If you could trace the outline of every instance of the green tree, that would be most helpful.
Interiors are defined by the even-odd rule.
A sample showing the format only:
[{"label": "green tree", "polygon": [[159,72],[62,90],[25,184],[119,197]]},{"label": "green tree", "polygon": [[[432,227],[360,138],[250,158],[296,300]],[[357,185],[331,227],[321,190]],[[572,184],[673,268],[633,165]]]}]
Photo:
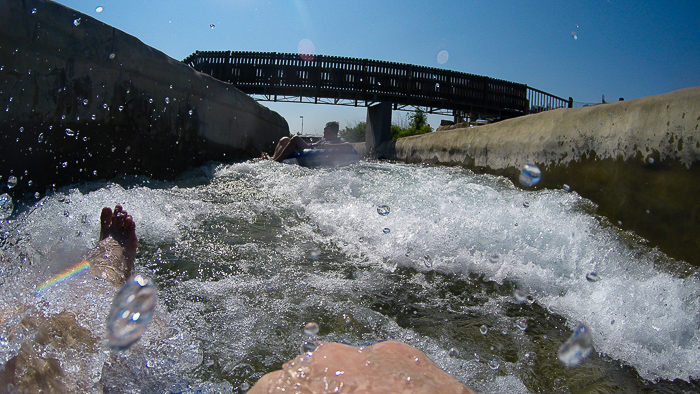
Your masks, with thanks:
[{"label": "green tree", "polygon": [[352,126],[347,126],[343,129],[339,131],[339,136],[349,142],[364,142],[366,134],[366,122],[357,122]]},{"label": "green tree", "polygon": [[[433,131],[432,127],[427,122],[427,115],[422,110],[418,109],[408,117],[408,127],[402,127],[397,124],[392,125],[391,132],[392,139],[396,139],[413,135],[425,134]],[[405,119],[403,123],[405,124]]]}]

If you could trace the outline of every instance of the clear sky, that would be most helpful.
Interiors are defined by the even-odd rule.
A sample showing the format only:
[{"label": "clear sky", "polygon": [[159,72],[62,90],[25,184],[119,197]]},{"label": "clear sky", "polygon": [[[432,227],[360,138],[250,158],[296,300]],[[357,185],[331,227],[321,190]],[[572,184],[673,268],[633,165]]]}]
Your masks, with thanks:
[{"label": "clear sky", "polygon": [[[577,106],[601,101],[603,94],[608,102],[619,98],[632,99],[700,85],[700,0],[673,1],[613,0],[505,0],[412,1],[408,0],[290,0],[284,1],[236,0],[58,0],[63,4],[117,28],[180,61],[196,50],[228,50],[297,53],[301,43],[311,43],[315,54],[362,58],[428,66],[487,76],[524,84],[564,98],[573,97]],[[302,115],[305,133],[321,134],[325,121],[338,120],[342,127],[365,119],[365,108],[289,103],[262,103],[286,117],[292,133],[300,132]],[[435,128],[444,117],[429,116],[429,121]],[[394,118],[405,114],[394,112]]]}]

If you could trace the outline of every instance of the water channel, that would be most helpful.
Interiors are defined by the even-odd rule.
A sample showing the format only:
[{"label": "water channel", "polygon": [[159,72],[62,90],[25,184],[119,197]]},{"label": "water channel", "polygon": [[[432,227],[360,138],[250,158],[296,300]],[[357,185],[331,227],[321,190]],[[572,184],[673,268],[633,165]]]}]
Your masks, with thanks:
[{"label": "water channel", "polygon": [[[25,305],[24,313],[7,313],[0,334],[3,344],[0,361],[7,362],[34,333],[16,328],[26,314],[54,315],[67,310],[94,336],[80,347],[47,346],[41,354],[59,360],[67,375],[94,391],[100,386],[107,392],[242,392],[264,374],[296,356],[305,341],[326,340],[359,345],[392,338],[416,346],[461,381],[481,392],[680,392],[700,390],[700,302],[698,269],[670,258],[596,214],[596,205],[571,190],[530,190],[501,177],[478,175],[463,169],[368,161],[342,168],[312,169],[263,161],[213,163],[191,171],[171,183],[137,176],[77,185],[45,195],[16,200],[14,214],[2,222],[0,310],[9,311]],[[158,289],[158,303],[153,319],[141,340],[126,351],[109,351],[104,342],[105,320],[116,289],[83,271],[39,293],[36,288],[46,279],[82,260],[98,237],[100,208],[120,203],[136,220],[139,243],[136,271],[152,280]],[[557,358],[557,351],[580,323],[587,325],[593,337],[594,352],[579,367],[567,368]],[[318,334],[305,333],[304,326],[310,322],[318,323]]]}]

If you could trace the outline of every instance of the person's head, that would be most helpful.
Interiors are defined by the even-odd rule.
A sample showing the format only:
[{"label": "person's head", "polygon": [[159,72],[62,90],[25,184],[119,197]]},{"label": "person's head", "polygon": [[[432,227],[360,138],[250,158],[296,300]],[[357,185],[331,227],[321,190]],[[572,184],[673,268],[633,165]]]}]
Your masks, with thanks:
[{"label": "person's head", "polygon": [[339,127],[339,123],[336,121],[327,122],[324,128],[324,138],[328,139],[329,138],[336,138],[338,137]]}]

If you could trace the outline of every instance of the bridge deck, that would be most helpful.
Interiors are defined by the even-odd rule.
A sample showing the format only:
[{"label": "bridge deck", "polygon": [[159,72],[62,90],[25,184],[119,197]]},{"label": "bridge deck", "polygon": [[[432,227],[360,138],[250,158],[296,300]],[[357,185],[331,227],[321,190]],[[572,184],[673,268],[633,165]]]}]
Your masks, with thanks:
[{"label": "bridge deck", "polygon": [[[197,51],[183,61],[197,70],[234,85],[245,93],[264,96],[268,100],[278,101],[279,97],[311,98],[317,103],[324,99],[331,100],[334,105],[348,100],[356,105],[369,105],[379,102],[392,102],[395,108],[406,106],[427,108],[429,113],[438,110],[447,110],[458,117],[474,116],[508,118],[526,114],[531,110],[528,96],[533,93],[525,85],[482,76],[414,65],[362,59],[317,55],[305,55],[270,52],[237,52],[225,51],[205,52]],[[558,99],[554,106],[565,106],[566,100],[538,91],[538,95],[544,94]]]}]

